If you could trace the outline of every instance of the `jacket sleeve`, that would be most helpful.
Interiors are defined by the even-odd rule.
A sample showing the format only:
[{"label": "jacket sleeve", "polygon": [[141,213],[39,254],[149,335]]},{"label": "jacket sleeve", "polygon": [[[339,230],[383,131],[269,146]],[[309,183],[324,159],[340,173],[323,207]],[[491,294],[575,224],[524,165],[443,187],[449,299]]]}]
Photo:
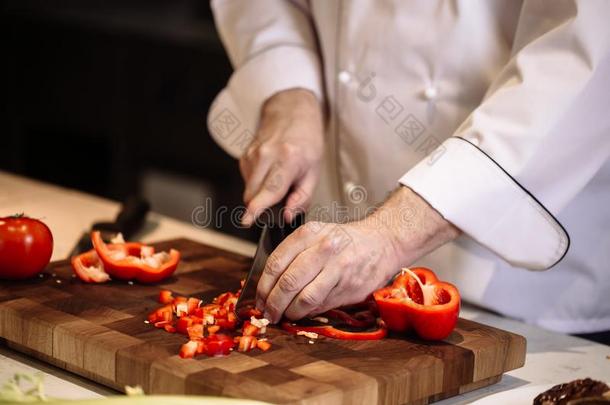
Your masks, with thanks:
[{"label": "jacket sleeve", "polygon": [[400,183],[411,188],[469,236],[513,265],[533,270],[542,270],[551,267],[563,258],[569,246],[569,237],[552,213],[558,214],[599,170],[610,154],[610,23],[610,2],[593,0],[578,1],[556,1],[551,5],[541,1],[525,1],[517,28],[512,56],[489,88],[483,101],[453,135],[400,179]]},{"label": "jacket sleeve", "polygon": [[238,158],[252,141],[257,128],[261,107],[265,100],[280,91],[295,88],[302,88],[312,91],[323,103],[323,94],[321,65],[311,18],[306,2],[282,0],[217,0],[212,2],[212,9],[219,34],[233,66],[234,71],[227,85],[215,99],[208,113],[208,128],[215,141],[232,156]]}]

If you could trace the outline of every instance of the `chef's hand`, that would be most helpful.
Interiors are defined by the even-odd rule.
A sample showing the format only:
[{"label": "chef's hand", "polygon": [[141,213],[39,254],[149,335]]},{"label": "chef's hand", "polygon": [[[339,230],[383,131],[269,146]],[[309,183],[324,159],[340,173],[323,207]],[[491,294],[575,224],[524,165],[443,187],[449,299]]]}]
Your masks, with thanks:
[{"label": "chef's hand", "polygon": [[402,267],[410,264],[422,256],[458,236],[459,230],[447,221],[412,190],[406,187],[399,187],[377,211],[363,220],[345,224],[310,222],[299,228],[280,244],[269,258],[258,285],[257,294],[257,307],[264,311],[265,317],[275,323],[279,321],[283,314],[290,319],[299,319],[306,316],[318,314],[339,306],[361,302],[372,292],[386,284]]},{"label": "chef's hand", "polygon": [[323,151],[323,126],[321,106],[314,94],[305,89],[290,89],[278,93],[268,99],[262,108],[259,129],[253,141],[239,162],[240,170],[245,183],[244,200],[247,208],[242,219],[243,225],[250,226],[263,211],[281,200],[292,187],[292,192],[286,199],[285,216],[287,221],[291,221],[298,212],[306,210],[310,202],[312,193],[319,179],[320,167]]}]

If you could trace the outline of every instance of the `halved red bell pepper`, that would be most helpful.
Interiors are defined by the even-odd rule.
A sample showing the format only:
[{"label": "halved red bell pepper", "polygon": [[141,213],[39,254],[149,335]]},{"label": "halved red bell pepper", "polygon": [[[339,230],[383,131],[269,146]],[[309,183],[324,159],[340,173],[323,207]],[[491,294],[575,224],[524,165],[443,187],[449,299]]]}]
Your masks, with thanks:
[{"label": "halved red bell pepper", "polygon": [[439,281],[435,274],[430,270],[425,268],[415,268],[404,272],[397,276],[392,285],[376,291],[374,297],[378,307],[380,315],[390,330],[399,332],[403,332],[413,329],[417,335],[426,340],[441,340],[446,338],[455,327],[458,318],[460,307],[460,296],[456,287],[449,283]]},{"label": "halved red bell pepper", "polygon": [[118,279],[127,280],[132,280],[134,279],[143,283],[153,283],[158,282],[168,277],[175,271],[180,259],[180,253],[174,249],[170,249],[166,259],[156,267],[149,264],[146,259],[155,253],[152,247],[137,243],[106,244],[103,240],[99,231],[94,231],[92,234],[92,243],[101,261],[103,262],[105,271],[113,277]]}]

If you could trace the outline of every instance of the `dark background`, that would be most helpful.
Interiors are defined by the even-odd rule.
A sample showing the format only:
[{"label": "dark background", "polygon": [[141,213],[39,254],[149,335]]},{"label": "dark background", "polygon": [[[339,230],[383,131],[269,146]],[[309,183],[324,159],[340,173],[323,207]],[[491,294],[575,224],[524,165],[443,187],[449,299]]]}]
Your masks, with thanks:
[{"label": "dark background", "polygon": [[[216,206],[226,205],[230,208],[240,205],[243,187],[236,162],[217,146],[207,132],[206,117],[209,106],[217,93],[222,89],[231,73],[231,68],[216,31],[208,2],[200,0],[114,0],[110,1],[76,0],[14,0],[2,2],[1,33],[3,40],[3,118],[0,124],[1,143],[0,169],[120,201],[132,194],[139,194],[150,200],[153,210],[189,222],[194,207],[210,197]],[[224,231],[248,238],[251,233],[238,230],[223,221]]]}]

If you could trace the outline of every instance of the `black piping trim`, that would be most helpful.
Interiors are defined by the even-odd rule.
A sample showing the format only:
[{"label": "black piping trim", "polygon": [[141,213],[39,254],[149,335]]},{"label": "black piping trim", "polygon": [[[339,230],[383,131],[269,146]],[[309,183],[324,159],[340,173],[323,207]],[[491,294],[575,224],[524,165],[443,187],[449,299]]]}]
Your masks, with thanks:
[{"label": "black piping trim", "polygon": [[459,136],[453,136],[447,139],[459,139],[467,143],[472,146],[479,151],[490,160],[499,168],[516,184],[536,202],[559,226],[567,237],[567,246],[561,257],[554,263],[550,266],[545,269],[546,270],[550,269],[556,265],[563,260],[567,253],[570,247],[571,243],[570,235],[564,227],[546,207],[529,191],[524,187],[496,161],[484,151],[476,145],[464,138]]}]

